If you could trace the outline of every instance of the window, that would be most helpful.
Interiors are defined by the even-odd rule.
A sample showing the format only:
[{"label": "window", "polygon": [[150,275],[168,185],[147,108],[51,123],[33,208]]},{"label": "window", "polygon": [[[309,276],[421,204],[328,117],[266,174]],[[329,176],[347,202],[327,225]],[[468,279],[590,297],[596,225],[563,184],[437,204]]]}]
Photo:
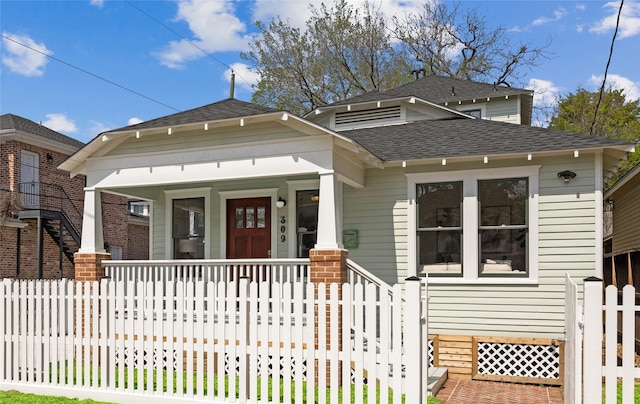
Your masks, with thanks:
[{"label": "window", "polygon": [[482,110],[480,109],[475,109],[473,110],[468,110],[462,111],[465,113],[474,117],[478,118],[482,118]]},{"label": "window", "polygon": [[479,225],[479,246],[481,274],[499,274],[503,272],[511,274],[526,273],[528,265],[527,255],[528,233],[528,178],[511,178],[510,179],[478,180]]},{"label": "window", "polygon": [[198,198],[193,198],[173,199],[173,245],[174,257],[177,259],[200,259],[204,258],[204,247],[205,219],[204,215],[205,201],[203,196]]},{"label": "window", "polygon": [[417,184],[416,188],[418,216],[418,240],[419,266],[423,272],[434,273],[461,274],[462,240],[462,182],[444,182],[438,183]]},{"label": "window", "polygon": [[319,204],[319,190],[302,190],[296,191],[296,218],[297,240],[297,258],[305,258],[309,257],[309,250],[313,248],[317,241],[318,208]]},{"label": "window", "polygon": [[409,273],[427,274],[432,282],[458,283],[462,282],[493,283],[537,281],[538,271],[537,257],[538,175],[539,166],[518,168],[460,171],[423,174],[407,174],[409,199],[408,229],[415,237],[409,237]]}]

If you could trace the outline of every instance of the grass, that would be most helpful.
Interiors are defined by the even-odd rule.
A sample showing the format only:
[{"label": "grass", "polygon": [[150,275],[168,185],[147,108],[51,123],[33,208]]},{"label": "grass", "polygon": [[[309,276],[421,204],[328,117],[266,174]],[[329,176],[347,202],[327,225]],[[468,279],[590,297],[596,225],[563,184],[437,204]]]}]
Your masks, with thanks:
[{"label": "grass", "polygon": [[88,399],[82,400],[71,398],[52,396],[48,396],[22,393],[15,391],[0,391],[0,403],[23,404],[101,404],[111,404],[106,402],[96,401]]},{"label": "grass", "polygon": [[[0,403],[22,404],[27,403],[62,404],[72,403],[93,404],[109,404],[109,403],[52,396],[48,396],[20,393],[16,391],[10,391],[6,392],[0,391]],[[141,384],[139,386],[138,369],[133,369],[133,390],[157,390],[156,378],[157,374],[154,369],[152,374],[143,369]],[[74,385],[78,382],[76,378],[76,370],[80,376],[84,373],[84,365],[77,369],[75,363],[71,364],[65,362],[59,364],[57,370],[58,382],[64,377],[64,384],[70,384],[72,377]],[[274,387],[272,378],[268,378],[269,401],[275,388],[279,388],[279,397],[284,397],[285,385],[281,379],[278,387]],[[236,379],[235,392],[231,394],[228,390],[230,386],[228,376],[225,376],[225,390],[224,397],[234,396],[239,398],[239,378]],[[204,395],[209,397],[207,375],[205,372],[202,379]],[[129,388],[128,377],[129,369],[124,368],[123,380],[125,389]],[[163,370],[162,380],[163,390],[166,393],[168,372]],[[301,386],[304,399],[303,404],[307,404],[307,385],[304,381]],[[214,389],[213,396],[218,397],[218,377],[216,373],[213,383]],[[442,400],[434,397],[428,397],[427,404],[442,404]],[[183,372],[183,393],[187,394],[187,372]],[[173,390],[177,393],[177,372],[171,372],[173,376]],[[257,380],[258,401],[261,397],[261,387],[262,379]],[[366,384],[363,388],[363,400],[367,403],[368,388]],[[294,381],[289,387],[291,391],[291,397],[295,397],[296,385]],[[194,389],[193,394],[197,394],[196,374],[193,374]],[[355,389],[352,384],[351,395],[351,402],[355,402]],[[119,377],[118,373],[121,369],[116,369],[115,384],[118,388]],[[314,402],[318,402],[318,389],[314,393]],[[338,394],[339,400],[342,400],[342,388],[339,388]],[[381,400],[378,386],[376,392],[377,401]],[[393,391],[389,389],[389,403],[393,397]],[[328,401],[331,389],[327,388],[326,395]],[[52,370],[50,366],[49,381],[52,382]],[[97,384],[101,385],[99,371]],[[87,382],[94,386],[95,382]],[[92,367],[89,374],[93,374]],[[406,402],[402,397],[402,403]]]},{"label": "grass", "polygon": [[[635,384],[634,387],[634,404],[640,404],[640,384]],[[619,382],[617,385],[617,403],[622,403],[622,384]],[[602,398],[603,396],[602,402],[605,403],[605,391],[603,386],[602,394]]]},{"label": "grass", "polygon": [[[0,391],[0,403],[23,404],[107,404],[116,404],[106,402],[90,400],[90,399],[81,400],[74,398],[70,398],[21,393],[16,391]],[[435,397],[429,396],[426,404],[442,404],[442,400]],[[367,386],[364,386],[364,390],[365,396],[363,400],[366,402]],[[280,384],[281,397],[282,397],[283,387],[282,381]],[[303,391],[306,395],[306,384],[303,384]],[[340,388],[339,396],[342,400],[342,391]],[[292,387],[292,392],[296,389],[294,384]],[[354,394],[353,389],[352,390],[352,403]],[[377,390],[377,394],[379,398],[379,390]],[[271,379],[269,379],[270,386],[271,388]],[[317,400],[317,390],[315,394]],[[329,394],[327,390],[327,398]],[[306,403],[306,398],[303,402]]]}]

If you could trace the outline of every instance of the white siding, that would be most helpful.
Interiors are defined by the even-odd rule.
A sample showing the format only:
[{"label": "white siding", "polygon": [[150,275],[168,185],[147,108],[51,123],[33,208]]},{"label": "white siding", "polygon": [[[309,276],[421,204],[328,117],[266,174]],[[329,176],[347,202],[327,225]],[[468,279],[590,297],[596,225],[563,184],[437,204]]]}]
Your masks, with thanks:
[{"label": "white siding", "polygon": [[271,122],[267,123],[253,124],[243,127],[238,126],[218,128],[192,130],[182,132],[179,128],[173,130],[172,135],[164,134],[145,135],[138,138],[132,137],[126,140],[108,153],[107,156],[114,156],[140,153],[163,152],[168,151],[232,145],[289,138],[302,136],[299,132],[279,124]]}]

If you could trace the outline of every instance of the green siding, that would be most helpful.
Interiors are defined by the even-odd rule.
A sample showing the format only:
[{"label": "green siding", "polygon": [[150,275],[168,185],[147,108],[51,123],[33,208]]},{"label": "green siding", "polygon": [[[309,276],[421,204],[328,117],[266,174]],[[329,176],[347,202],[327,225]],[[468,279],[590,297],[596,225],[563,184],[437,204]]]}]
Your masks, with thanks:
[{"label": "green siding", "polygon": [[[407,274],[407,239],[413,235],[407,235],[407,180],[404,172],[422,172],[466,170],[478,170],[497,167],[518,167],[524,164],[540,165],[539,212],[539,282],[534,285],[485,285],[471,284],[429,285],[429,317],[430,333],[443,334],[561,338],[564,327],[564,277],[566,272],[578,280],[595,274],[596,241],[594,155],[584,155],[579,158],[567,161],[571,164],[558,164],[556,159],[505,161],[497,161],[488,167],[481,163],[473,164],[401,168],[367,171],[365,189],[344,188],[344,229],[359,229],[359,247],[349,251],[349,258],[389,283],[402,282]],[[567,185],[557,177],[557,172],[568,168],[576,172],[578,176]]]}]

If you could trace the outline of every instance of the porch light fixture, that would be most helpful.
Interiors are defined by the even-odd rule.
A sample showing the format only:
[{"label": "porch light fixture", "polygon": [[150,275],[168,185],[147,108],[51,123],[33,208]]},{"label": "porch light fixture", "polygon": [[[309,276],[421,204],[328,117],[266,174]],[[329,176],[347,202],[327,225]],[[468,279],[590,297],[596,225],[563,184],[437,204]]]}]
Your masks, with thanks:
[{"label": "porch light fixture", "polygon": [[276,202],[277,209],[278,208],[282,208],[286,206],[286,201],[281,197],[280,196]]},{"label": "porch light fixture", "polygon": [[558,177],[563,179],[564,182],[568,182],[572,179],[576,177],[576,173],[572,171],[568,170],[563,171],[559,172],[557,174]]},{"label": "porch light fixture", "polygon": [[49,153],[47,153],[46,156],[47,162],[50,164],[52,164],[54,160],[52,155]]}]

